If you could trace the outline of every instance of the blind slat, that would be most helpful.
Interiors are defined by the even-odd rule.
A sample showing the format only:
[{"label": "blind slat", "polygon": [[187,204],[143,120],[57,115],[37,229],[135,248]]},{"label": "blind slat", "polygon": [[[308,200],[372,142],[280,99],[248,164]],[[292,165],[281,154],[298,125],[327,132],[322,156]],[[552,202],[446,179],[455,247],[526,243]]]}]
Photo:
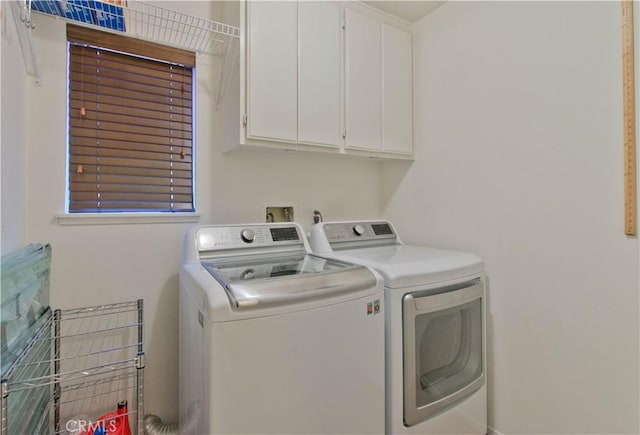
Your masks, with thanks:
[{"label": "blind slat", "polygon": [[[71,157],[78,157],[82,156],[91,158],[94,164],[102,163],[102,161],[118,161],[112,159],[123,159],[120,163],[132,163],[136,162],[138,167],[143,167],[156,168],[169,166],[172,162],[179,163],[191,163],[191,156],[185,153],[184,159],[180,154],[159,155],[158,153],[152,153],[140,151],[128,151],[124,152],[120,150],[108,149],[102,149],[98,151],[94,148],[86,147],[72,147],[71,152]],[[110,158],[112,160],[105,160]]]},{"label": "blind slat", "polygon": [[116,96],[130,100],[140,100],[184,107],[191,107],[192,96],[190,92],[183,92],[181,88],[162,88],[158,86],[148,85],[142,85],[131,82],[120,82],[116,79],[100,78],[73,73],[71,79],[73,80],[70,90],[71,98],[76,99],[83,100],[85,95],[98,94]]},{"label": "blind slat", "polygon": [[[159,153],[170,153],[172,145],[163,145],[144,143],[113,141],[101,139],[100,142],[100,148],[111,148],[123,150],[139,151],[143,151]],[[69,142],[71,147],[75,146],[94,147],[96,146],[96,142],[95,138],[85,137],[75,137]],[[190,146],[185,145],[177,152],[182,152],[183,147],[185,154],[192,154]]]},{"label": "blind slat", "polygon": [[121,71],[105,70],[100,70],[99,72],[86,70],[80,71],[72,66],[70,75],[74,81],[83,82],[87,85],[104,82],[105,86],[116,84],[125,88],[133,89],[138,88],[149,93],[160,93],[169,91],[173,91],[176,95],[183,91],[187,92],[191,89],[191,85],[174,80],[127,74]]},{"label": "blind slat", "polygon": [[[132,186],[116,184],[101,184],[101,192],[131,192],[133,191],[141,193],[162,193],[167,194],[171,193],[187,195],[191,194],[191,187],[176,186],[150,185],[143,186],[139,185]],[[77,182],[79,183],[73,183],[73,192],[95,192],[95,188],[92,184]]]},{"label": "blind slat", "polygon": [[189,179],[176,178],[170,181],[163,177],[126,176],[124,175],[102,175],[98,176],[94,174],[84,174],[70,173],[70,184],[79,182],[92,183],[120,184],[139,185],[168,185],[172,184],[185,187],[191,186],[191,180]]},{"label": "blind slat", "polygon": [[98,119],[102,122],[107,122],[119,124],[123,124],[160,129],[170,129],[176,131],[183,131],[191,133],[191,122],[184,122],[175,120],[171,120],[148,118],[138,118],[132,119],[132,117],[117,114],[103,113],[98,114],[94,111],[89,110],[85,110],[85,116],[70,116],[71,124],[75,126],[81,126],[83,122],[96,122]]},{"label": "blind slat", "polygon": [[83,137],[89,137],[97,139],[114,140],[126,142],[134,142],[149,143],[161,145],[172,145],[179,147],[190,147],[190,140],[186,139],[174,138],[159,136],[142,135],[138,134],[96,130],[94,130],[87,128],[70,128],[71,135]]},{"label": "blind slat", "polygon": [[95,165],[72,162],[76,169],[81,166],[83,171],[80,173],[76,170],[76,174],[83,175],[115,175],[138,176],[145,176],[169,179],[174,178],[190,179],[192,175],[191,171],[153,168],[129,167],[101,165]]},{"label": "blind slat", "polygon": [[[138,201],[125,202],[93,201],[70,201],[70,213],[81,212],[88,213],[92,212],[109,211],[127,212],[128,211],[139,211],[143,210],[148,211],[193,211],[193,207],[191,203],[148,202]],[[97,205],[99,202],[100,206]]]},{"label": "blind slat", "polygon": [[113,157],[104,156],[98,157],[94,155],[84,155],[76,152],[71,155],[70,164],[83,165],[86,173],[93,166],[99,166],[122,167],[124,171],[130,171],[134,169],[142,170],[143,169],[170,170],[191,172],[191,162],[179,160],[151,160],[132,158],[128,158],[119,156]]},{"label": "blind slat", "polygon": [[176,122],[175,129],[171,123],[165,128],[155,127],[149,127],[131,124],[107,122],[103,120],[89,120],[81,118],[72,118],[70,121],[70,128],[94,129],[103,132],[109,131],[113,132],[137,134],[145,134],[151,136],[158,136],[191,141],[191,131],[182,129],[186,126]]},{"label": "blind slat", "polygon": [[99,201],[136,201],[141,199],[142,197],[144,201],[159,202],[179,202],[186,203],[191,201],[191,195],[185,195],[169,193],[152,193],[130,192],[107,192],[99,191],[98,193],[94,192],[73,192],[71,195],[71,200],[74,201],[101,200]]},{"label": "blind slat", "polygon": [[[101,101],[100,106],[100,113],[111,114],[120,114],[135,118],[168,120],[174,119],[179,122],[192,122],[191,111],[183,114],[169,112],[162,112],[141,108],[133,108],[116,104],[107,104]],[[80,110],[84,106],[86,113],[95,112],[99,106],[95,102],[87,101],[82,102],[74,99],[69,102],[70,108],[70,116],[77,117],[81,117]]]},{"label": "blind slat", "polygon": [[[146,101],[131,99],[124,99],[119,97],[106,94],[101,94],[85,93],[84,96],[85,110],[86,108],[86,103],[96,103],[96,108],[99,108],[102,104],[129,107],[152,111],[158,113],[158,116],[167,116],[163,114],[170,114],[191,115],[191,106],[180,106],[177,101],[174,105],[163,104]],[[78,107],[84,107],[81,103]]]},{"label": "blind slat", "polygon": [[92,64],[85,62],[73,62],[69,65],[71,73],[77,76],[85,75],[85,80],[89,77],[95,77],[119,79],[124,82],[129,82],[143,84],[152,82],[162,88],[185,89],[191,89],[192,80],[191,78],[171,70],[149,72],[142,68],[127,67],[127,69],[118,69],[118,64],[97,60]]}]

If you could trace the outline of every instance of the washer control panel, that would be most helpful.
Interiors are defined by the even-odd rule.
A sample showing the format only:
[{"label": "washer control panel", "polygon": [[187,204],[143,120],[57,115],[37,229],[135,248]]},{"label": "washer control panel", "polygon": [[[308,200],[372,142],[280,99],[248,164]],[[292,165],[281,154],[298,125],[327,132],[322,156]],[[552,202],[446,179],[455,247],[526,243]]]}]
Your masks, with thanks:
[{"label": "washer control panel", "polygon": [[234,226],[224,227],[218,226],[202,227],[197,230],[197,247],[199,251],[206,251],[250,248],[257,247],[288,246],[295,245],[304,246],[304,242],[302,238],[301,233],[296,225],[250,225],[246,226]]},{"label": "washer control panel", "polygon": [[331,223],[325,223],[323,226],[324,233],[329,243],[344,242],[351,242],[377,240],[386,239],[396,239],[397,237],[392,227],[388,222],[381,221],[379,222],[353,222]]}]

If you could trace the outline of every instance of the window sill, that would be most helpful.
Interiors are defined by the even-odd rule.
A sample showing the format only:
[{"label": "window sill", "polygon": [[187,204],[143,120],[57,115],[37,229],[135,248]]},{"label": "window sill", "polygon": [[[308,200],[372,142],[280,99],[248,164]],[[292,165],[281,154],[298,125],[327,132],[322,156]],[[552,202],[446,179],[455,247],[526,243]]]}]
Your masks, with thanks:
[{"label": "window sill", "polygon": [[197,223],[200,218],[200,213],[80,213],[76,214],[66,214],[56,215],[55,217],[59,225],[103,225],[126,224],[153,224],[176,223]]}]

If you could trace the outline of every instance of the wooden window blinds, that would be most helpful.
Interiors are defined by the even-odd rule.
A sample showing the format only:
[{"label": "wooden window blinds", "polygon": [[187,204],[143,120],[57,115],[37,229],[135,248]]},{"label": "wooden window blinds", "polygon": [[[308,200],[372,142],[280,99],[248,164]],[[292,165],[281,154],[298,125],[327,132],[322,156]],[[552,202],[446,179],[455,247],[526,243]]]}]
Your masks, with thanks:
[{"label": "wooden window blinds", "polygon": [[68,211],[72,213],[112,212],[194,212],[193,189],[193,70],[195,66],[195,54],[126,37],[76,26],[68,25],[69,58],[68,87],[69,174]]}]

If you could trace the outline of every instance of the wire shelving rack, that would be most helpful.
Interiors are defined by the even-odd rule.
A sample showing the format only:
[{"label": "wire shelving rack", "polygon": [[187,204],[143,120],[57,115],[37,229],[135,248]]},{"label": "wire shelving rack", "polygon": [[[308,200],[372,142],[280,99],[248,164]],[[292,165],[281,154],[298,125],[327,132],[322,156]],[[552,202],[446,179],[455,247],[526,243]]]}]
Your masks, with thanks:
[{"label": "wire shelving rack", "polygon": [[99,418],[115,410],[118,403],[127,399],[128,407],[127,417],[133,434],[143,435],[143,387],[144,361],[143,338],[143,300],[76,309],[50,311],[40,319],[41,324],[15,363],[4,375],[2,381],[2,420],[0,426],[0,434],[68,435],[85,433],[84,429],[100,423]]},{"label": "wire shelving rack", "polygon": [[201,53],[224,55],[226,48],[231,40],[239,38],[240,28],[220,22],[198,17],[139,0],[21,0],[22,11],[20,18],[27,27],[35,27],[36,20],[31,12],[35,12],[54,16],[76,24],[108,31]]},{"label": "wire shelving rack", "polygon": [[36,14],[42,14],[52,16],[75,24],[158,43],[199,53],[213,55],[221,58],[217,87],[217,105],[223,91],[225,76],[228,70],[235,60],[235,47],[240,39],[240,28],[217,21],[194,16],[141,0],[10,0],[11,11],[17,26],[27,73],[35,78],[36,83],[40,81],[39,68],[30,32],[36,25]]}]

